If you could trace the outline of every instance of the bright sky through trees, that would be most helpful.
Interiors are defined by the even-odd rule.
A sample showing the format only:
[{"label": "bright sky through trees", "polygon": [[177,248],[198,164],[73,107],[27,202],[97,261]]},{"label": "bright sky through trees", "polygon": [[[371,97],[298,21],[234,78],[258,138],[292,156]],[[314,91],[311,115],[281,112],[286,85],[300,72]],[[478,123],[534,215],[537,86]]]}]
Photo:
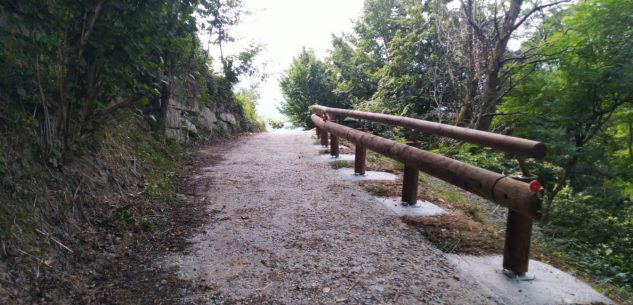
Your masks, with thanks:
[{"label": "bright sky through trees", "polygon": [[[228,46],[225,51],[230,54],[238,52],[250,43],[257,42],[264,44],[266,48],[258,58],[258,63],[266,65],[264,71],[269,74],[269,78],[260,86],[261,97],[258,108],[258,113],[263,117],[279,118],[284,117],[275,109],[283,98],[278,85],[278,79],[282,71],[290,66],[293,57],[300,53],[303,46],[314,49],[317,56],[323,57],[330,46],[332,34],[348,33],[352,31],[353,24],[352,20],[359,17],[363,6],[363,0],[245,0],[245,8],[252,14],[243,18],[242,22],[234,31],[237,41]],[[212,54],[216,59],[218,54]],[[246,80],[242,85],[247,85]]]}]

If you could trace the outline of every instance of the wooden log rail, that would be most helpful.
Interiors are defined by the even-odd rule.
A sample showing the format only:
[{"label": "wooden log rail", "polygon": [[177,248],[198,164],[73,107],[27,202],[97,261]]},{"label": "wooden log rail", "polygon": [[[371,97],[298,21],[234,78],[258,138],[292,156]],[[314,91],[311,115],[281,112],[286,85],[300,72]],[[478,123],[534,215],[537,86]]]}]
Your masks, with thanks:
[{"label": "wooden log rail", "polygon": [[333,108],[317,105],[310,107],[316,113],[321,115],[326,113],[333,116],[344,117],[349,117],[387,124],[395,125],[440,136],[448,137],[459,140],[479,145],[497,149],[514,155],[520,157],[530,157],[540,159],[544,158],[546,154],[546,146],[540,142],[499,134],[433,122],[417,119],[398,116],[345,109]]},{"label": "wooden log rail", "polygon": [[[503,268],[515,275],[521,277],[528,271],[529,253],[531,238],[532,221],[540,219],[542,202],[537,193],[541,186],[535,189],[531,180],[516,179],[443,156],[417,148],[417,143],[400,144],[394,141],[338,124],[329,120],[331,114],[365,119],[378,118],[371,113],[318,106],[311,107],[315,113],[310,117],[317,127],[322,139],[329,133],[330,137],[347,139],[356,145],[355,172],[364,175],[365,167],[366,148],[404,163],[409,175],[408,183],[403,183],[403,202],[414,204],[417,200],[417,171],[422,171],[496,203],[509,209],[504,251]],[[543,158],[545,153],[545,146],[539,142],[480,131],[474,132],[470,129],[389,115],[388,120],[383,118],[380,122],[387,122],[412,129],[417,121],[426,122],[415,129],[487,146],[517,154],[522,157],[529,156]],[[494,142],[495,139],[502,139],[499,143]],[[408,122],[405,126],[402,122]]]}]

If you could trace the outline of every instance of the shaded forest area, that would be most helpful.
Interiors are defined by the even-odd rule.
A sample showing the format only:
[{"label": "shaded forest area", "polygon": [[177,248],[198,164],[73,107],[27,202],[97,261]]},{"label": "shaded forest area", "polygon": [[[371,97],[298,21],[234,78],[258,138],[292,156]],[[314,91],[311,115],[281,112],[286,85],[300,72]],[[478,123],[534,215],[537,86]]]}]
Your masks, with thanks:
[{"label": "shaded forest area", "polygon": [[[260,73],[251,65],[261,48],[253,45],[234,56],[222,55],[222,44],[234,39],[232,30],[245,12],[242,1],[207,0],[141,1],[113,0],[34,0],[30,1],[0,1],[0,208],[0,304],[99,303],[125,303],[125,299],[134,304],[153,301],[144,298],[144,294],[124,293],[138,288],[117,284],[117,279],[130,280],[128,260],[137,263],[155,248],[154,243],[174,244],[176,228],[171,220],[182,205],[176,196],[177,181],[187,162],[184,146],[193,141],[212,141],[220,137],[265,128],[255,114],[256,91],[233,92],[240,77]],[[170,124],[184,125],[185,137],[169,137]],[[206,42],[198,38],[199,32],[206,32]],[[221,51],[210,55],[210,45]],[[212,69],[215,60],[220,69]]]},{"label": "shaded forest area", "polygon": [[[333,37],[329,56],[318,59],[311,50],[305,49],[295,57],[279,82],[286,101],[280,108],[296,126],[312,127],[309,106],[314,104],[407,116],[533,139],[547,143],[548,154],[545,160],[526,160],[530,171],[540,177],[544,187],[544,217],[535,231],[539,244],[553,256],[589,275],[597,286],[620,294],[630,301],[633,296],[633,17],[633,2],[616,0],[547,1],[531,0],[462,0],[458,1],[366,0],[362,16],[356,21],[354,32]],[[479,147],[418,134],[425,148],[495,171],[511,174],[519,171],[518,161],[513,157]],[[379,134],[404,141],[409,135],[404,130],[349,120],[343,123],[355,126],[362,125]]]}]

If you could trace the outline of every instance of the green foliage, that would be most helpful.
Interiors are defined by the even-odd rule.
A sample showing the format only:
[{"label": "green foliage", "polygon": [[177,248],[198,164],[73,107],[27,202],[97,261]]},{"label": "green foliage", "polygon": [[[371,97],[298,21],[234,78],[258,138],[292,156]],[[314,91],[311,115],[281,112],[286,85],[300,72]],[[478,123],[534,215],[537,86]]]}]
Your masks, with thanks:
[{"label": "green foliage", "polygon": [[466,143],[464,144],[451,146],[441,143],[438,148],[432,151],[469,164],[496,172],[504,172],[508,174],[513,174],[519,170],[517,162],[511,158],[508,158],[505,154],[475,145]]},{"label": "green foliage", "polygon": [[120,207],[117,208],[113,210],[112,215],[112,216],[115,220],[122,221],[128,224],[132,224],[135,222],[132,215],[130,211],[131,206],[127,205],[126,206]]},{"label": "green foliage", "polygon": [[366,1],[362,16],[356,23],[354,35],[334,36],[332,49],[328,60],[331,64],[336,82],[335,93],[355,108],[369,111],[390,113],[418,117],[441,118],[448,109],[445,105],[456,97],[455,88],[448,82],[450,57],[444,52],[437,29],[438,17],[428,3],[416,1],[372,0]]},{"label": "green foliage", "polygon": [[606,0],[602,1],[581,1],[563,12],[562,22],[555,20],[545,25],[556,24],[541,49],[544,62],[533,71],[520,71],[518,77],[525,77],[526,81],[509,94],[499,110],[507,115],[498,118],[496,122],[510,127],[514,135],[541,140],[548,145],[548,161],[536,169],[547,190],[548,221],[544,228],[550,242],[565,250],[567,258],[604,281],[631,290],[632,229],[633,215],[630,192],[633,187],[633,163],[629,153],[631,145],[631,112],[633,100],[633,29],[633,4],[629,1]]},{"label": "green foliage", "polygon": [[353,166],[353,162],[342,160],[338,160],[330,162],[329,163],[331,168],[334,169],[339,169]]},{"label": "green foliage", "polygon": [[379,185],[375,185],[371,184],[365,186],[365,190],[369,193],[375,196],[380,197],[389,197],[390,193],[389,189],[386,188]]},{"label": "green foliage", "polygon": [[[520,50],[508,51],[495,25],[504,27],[499,20],[508,17],[508,7],[523,1],[503,1],[503,17],[495,5],[482,1],[463,2],[459,9],[448,8],[446,1],[366,0],[362,15],[355,24],[354,33],[333,37],[331,52],[324,62],[333,80],[332,93],[355,109],[460,123],[473,119],[475,124],[486,125],[489,118],[494,117],[494,128],[513,135],[543,141],[549,149],[544,161],[525,160],[529,171],[538,175],[545,188],[546,219],[542,225],[549,242],[562,245],[568,259],[576,261],[604,281],[616,284],[622,289],[630,291],[630,267],[623,258],[633,257],[631,238],[633,187],[633,17],[633,2],[613,0],[585,0],[563,7],[553,6],[529,18],[518,6],[519,17],[526,40]],[[449,142],[425,135],[418,135],[429,149],[476,166],[510,175],[520,171],[515,157],[473,145]],[[350,125],[367,127],[375,134],[391,138],[410,137],[402,129],[356,121],[344,121]],[[307,117],[306,107],[315,102],[307,102],[292,110],[304,121]],[[381,159],[374,156],[371,162],[381,166]]]},{"label": "green foliage", "polygon": [[565,187],[556,198],[550,221],[544,232],[548,236],[556,235],[556,238],[549,240],[557,249],[562,249],[570,260],[587,272],[597,277],[602,278],[605,282],[618,285],[630,294],[633,288],[633,263],[631,259],[633,244],[633,221],[630,216],[633,212],[633,206],[630,200],[626,200],[617,196],[617,190],[611,190],[611,197],[595,196],[589,192],[574,192],[571,187]]},{"label": "green foliage", "polygon": [[336,97],[333,92],[335,85],[327,64],[316,58],[313,51],[304,49],[298,56],[294,58],[290,68],[286,70],[280,81],[280,87],[285,99],[279,110],[288,116],[289,120],[295,125],[311,129],[314,125],[310,118],[311,113],[309,106],[316,104],[339,107],[345,107],[346,105],[338,102]]},{"label": "green foliage", "polygon": [[256,108],[258,99],[260,98],[256,87],[254,87],[247,89],[243,89],[238,92],[235,99],[239,108],[239,112],[241,113],[244,120],[241,124],[244,130],[251,131],[262,131],[266,130],[265,124],[260,117],[256,114]]},{"label": "green foliage", "polygon": [[[4,46],[0,50],[1,72],[5,76],[0,83],[5,110],[17,110],[32,114],[40,127],[38,140],[45,160],[56,154],[70,151],[81,135],[91,131],[110,117],[113,111],[123,106],[151,100],[160,89],[160,83],[172,81],[162,72],[169,69],[168,59],[173,61],[187,58],[196,46],[195,31],[194,4],[184,1],[178,2],[146,1],[132,5],[122,1],[22,1],[2,4],[0,8],[3,24],[0,34]],[[0,125],[9,126],[10,117],[3,116]]]},{"label": "green foliage", "polygon": [[283,128],[285,124],[285,120],[281,119],[278,119],[268,118],[267,121],[270,126],[274,129],[281,129]]},{"label": "green foliage", "polygon": [[[216,44],[232,40],[229,29],[237,23],[242,13],[241,2],[233,0],[177,1],[152,0],[133,3],[125,0],[105,1],[90,1],[67,0],[63,1],[25,1],[0,3],[0,38],[3,42],[0,52],[0,72],[3,76],[0,80],[0,131],[22,130],[26,127],[34,132],[24,133],[26,142],[38,148],[39,159],[56,167],[68,160],[81,140],[113,118],[120,109],[135,107],[164,121],[171,94],[186,92],[194,82],[201,87],[200,99],[230,100],[233,96],[231,90],[241,75],[252,75],[257,72],[251,63],[262,47],[256,45],[248,48],[237,56],[223,58],[224,76],[216,76],[208,67],[210,61],[197,36],[196,14],[207,25],[205,29],[213,32]],[[164,122],[159,122],[156,127],[165,126]]]}]

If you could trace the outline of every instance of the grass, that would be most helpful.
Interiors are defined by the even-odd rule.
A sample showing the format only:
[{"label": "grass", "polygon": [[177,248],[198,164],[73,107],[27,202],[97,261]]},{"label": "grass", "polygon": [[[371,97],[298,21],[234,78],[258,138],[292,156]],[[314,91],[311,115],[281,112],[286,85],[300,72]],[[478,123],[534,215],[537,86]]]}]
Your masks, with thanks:
[{"label": "grass", "polygon": [[390,191],[388,188],[380,186],[380,185],[369,184],[365,186],[365,190],[369,193],[375,196],[380,197],[389,197],[390,195]]},{"label": "grass", "polygon": [[354,165],[352,161],[338,160],[330,162],[329,163],[332,169],[336,169],[353,167],[353,165]]}]

